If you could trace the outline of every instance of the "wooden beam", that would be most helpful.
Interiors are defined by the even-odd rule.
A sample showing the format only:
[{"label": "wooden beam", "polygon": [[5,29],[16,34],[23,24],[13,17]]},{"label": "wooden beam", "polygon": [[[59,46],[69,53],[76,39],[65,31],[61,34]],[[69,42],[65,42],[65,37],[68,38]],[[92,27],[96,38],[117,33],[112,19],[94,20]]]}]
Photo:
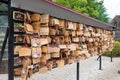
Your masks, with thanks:
[{"label": "wooden beam", "polygon": [[0,2],[3,3],[8,4],[8,1],[2,0]]}]

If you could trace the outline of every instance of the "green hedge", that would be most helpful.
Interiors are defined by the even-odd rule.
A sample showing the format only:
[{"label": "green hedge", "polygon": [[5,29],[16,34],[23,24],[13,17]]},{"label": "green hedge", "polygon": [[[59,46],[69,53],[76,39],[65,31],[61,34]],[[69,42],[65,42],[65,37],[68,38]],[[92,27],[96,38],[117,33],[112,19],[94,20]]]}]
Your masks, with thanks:
[{"label": "green hedge", "polygon": [[[120,57],[120,42],[119,41],[115,41],[114,44],[114,48],[112,52],[113,53],[113,57]],[[102,55],[106,56],[110,56],[109,57],[111,56],[110,53],[111,52],[106,52]]]}]

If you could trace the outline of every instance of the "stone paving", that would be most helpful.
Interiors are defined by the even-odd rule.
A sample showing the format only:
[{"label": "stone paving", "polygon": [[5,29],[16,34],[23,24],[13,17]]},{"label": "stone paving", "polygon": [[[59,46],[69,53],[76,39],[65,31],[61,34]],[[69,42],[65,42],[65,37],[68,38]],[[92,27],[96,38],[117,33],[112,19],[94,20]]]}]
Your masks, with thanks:
[{"label": "stone paving", "polygon": [[[97,59],[97,56],[93,57],[83,61],[80,61],[80,80],[120,80],[120,73],[117,71],[120,70],[120,58],[114,58],[112,63],[110,62],[110,58],[106,57],[102,57],[102,69],[104,70],[99,70],[99,62],[95,59]],[[38,76],[32,78],[32,80],[76,80],[76,63],[74,63],[70,65],[67,65],[63,68],[60,69],[56,68],[51,71],[48,72],[43,74],[39,74]],[[5,75],[0,75],[0,80],[8,80],[7,74],[3,74]],[[20,79],[14,79],[17,80],[22,80]]]}]

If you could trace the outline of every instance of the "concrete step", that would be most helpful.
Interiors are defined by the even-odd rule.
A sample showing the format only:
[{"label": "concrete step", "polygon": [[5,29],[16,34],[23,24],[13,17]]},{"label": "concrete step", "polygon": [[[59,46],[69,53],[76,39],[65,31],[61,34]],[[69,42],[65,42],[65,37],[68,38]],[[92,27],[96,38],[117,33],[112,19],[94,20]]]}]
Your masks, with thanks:
[{"label": "concrete step", "polygon": [[[4,37],[5,37],[4,35],[5,35],[4,33],[0,34],[0,52],[2,48],[3,42],[4,41]],[[2,57],[7,58],[8,57],[8,44],[7,43],[4,51],[4,56]],[[8,72],[6,71],[6,67],[4,68],[4,65],[2,66],[2,68],[0,68],[0,69],[3,69],[3,68],[5,69],[5,72]],[[2,72],[0,72],[1,74]],[[1,70],[0,70],[1,71]]]},{"label": "concrete step", "polygon": [[[5,48],[5,51],[8,52],[8,50],[9,49]],[[1,52],[1,48],[0,50]]]},{"label": "concrete step", "polygon": [[[4,42],[0,43],[0,49],[2,47],[3,43]],[[6,45],[6,49],[8,46],[8,42]]]}]

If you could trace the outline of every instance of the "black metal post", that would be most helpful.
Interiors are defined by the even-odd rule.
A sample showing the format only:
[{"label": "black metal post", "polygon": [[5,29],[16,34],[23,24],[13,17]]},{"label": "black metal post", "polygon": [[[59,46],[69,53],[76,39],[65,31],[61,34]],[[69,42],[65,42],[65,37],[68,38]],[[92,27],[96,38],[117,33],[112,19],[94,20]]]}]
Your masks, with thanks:
[{"label": "black metal post", "polygon": [[79,80],[79,62],[77,62],[77,80]]},{"label": "black metal post", "polygon": [[14,48],[14,43],[13,45],[14,39],[14,31],[12,19],[11,20],[12,16],[11,4],[11,0],[7,0],[9,1],[8,4],[8,19],[9,31],[9,35],[8,48],[8,72],[9,70],[8,75],[8,80],[14,80],[14,70],[13,72],[14,68],[14,54],[13,56]]},{"label": "black metal post", "polygon": [[1,53],[0,58],[0,62],[1,64],[2,60],[4,52],[6,45],[8,37],[9,32],[9,28],[7,28],[5,36],[2,47],[0,54]]},{"label": "black metal post", "polygon": [[99,60],[100,56],[98,56],[97,61]]},{"label": "black metal post", "polygon": [[113,62],[113,60],[112,57],[113,59],[112,55],[112,51],[110,52],[111,54],[111,62]]},{"label": "black metal post", "polygon": [[102,70],[102,57],[103,56],[99,55],[99,70]]}]

